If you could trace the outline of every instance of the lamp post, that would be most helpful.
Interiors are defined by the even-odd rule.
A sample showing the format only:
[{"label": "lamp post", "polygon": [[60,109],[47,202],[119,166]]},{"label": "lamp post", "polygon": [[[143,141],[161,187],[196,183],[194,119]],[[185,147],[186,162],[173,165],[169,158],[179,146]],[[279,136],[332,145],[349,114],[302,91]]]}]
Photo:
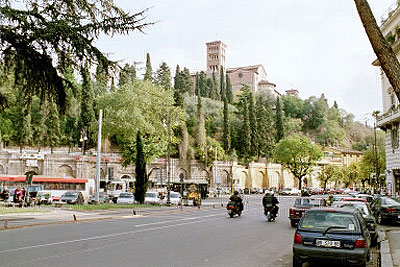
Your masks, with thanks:
[{"label": "lamp post", "polygon": [[82,152],[84,156],[85,153],[85,142],[88,138],[87,137],[87,128],[88,127],[84,126],[81,131],[80,134],[81,134],[79,142],[80,141],[82,144]]}]

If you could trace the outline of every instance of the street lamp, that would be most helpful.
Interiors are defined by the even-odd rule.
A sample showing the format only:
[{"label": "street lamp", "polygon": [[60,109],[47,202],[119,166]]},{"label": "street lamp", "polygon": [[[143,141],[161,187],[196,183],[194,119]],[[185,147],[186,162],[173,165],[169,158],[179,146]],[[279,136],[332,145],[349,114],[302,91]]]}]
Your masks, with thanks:
[{"label": "street lamp", "polygon": [[87,137],[87,128],[85,125],[84,129],[83,127],[81,131],[80,135],[81,133],[80,140],[79,140],[82,144],[82,152],[84,156],[85,152],[85,142],[88,138]]},{"label": "street lamp", "polygon": [[[167,206],[169,206],[171,205],[170,194],[171,189],[170,188],[170,169],[171,165],[170,158],[171,150],[170,152],[171,146],[171,117],[169,113],[167,117],[167,123],[164,118],[163,121],[163,125],[164,127],[168,127],[168,149],[167,168]],[[177,117],[175,117],[175,125],[178,125]]]}]

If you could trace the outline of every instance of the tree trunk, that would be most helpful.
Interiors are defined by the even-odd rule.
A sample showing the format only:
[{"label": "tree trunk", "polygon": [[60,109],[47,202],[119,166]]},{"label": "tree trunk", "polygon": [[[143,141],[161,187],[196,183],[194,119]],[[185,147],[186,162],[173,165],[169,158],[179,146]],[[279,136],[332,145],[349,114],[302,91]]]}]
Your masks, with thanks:
[{"label": "tree trunk", "polygon": [[354,0],[359,15],[368,37],[375,53],[380,63],[382,69],[386,75],[395,92],[397,97],[400,102],[400,75],[398,75],[400,72],[400,64],[397,59],[391,47],[384,37],[374,17],[370,7],[367,0]]}]

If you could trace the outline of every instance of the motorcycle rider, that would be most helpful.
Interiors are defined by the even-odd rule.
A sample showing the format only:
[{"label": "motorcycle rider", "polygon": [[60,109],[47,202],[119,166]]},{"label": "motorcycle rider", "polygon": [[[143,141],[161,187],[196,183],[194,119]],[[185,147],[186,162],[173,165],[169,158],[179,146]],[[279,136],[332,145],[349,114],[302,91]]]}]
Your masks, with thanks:
[{"label": "motorcycle rider", "polygon": [[276,217],[279,209],[280,208],[276,205],[279,203],[278,199],[274,196],[274,192],[267,192],[264,196],[262,201],[263,205],[264,208],[271,207],[272,204],[272,207],[271,214],[273,214],[275,218]]},{"label": "motorcycle rider", "polygon": [[243,211],[243,202],[238,191],[234,191],[234,194],[230,197],[230,201],[234,201],[239,207],[239,210],[240,212]]}]

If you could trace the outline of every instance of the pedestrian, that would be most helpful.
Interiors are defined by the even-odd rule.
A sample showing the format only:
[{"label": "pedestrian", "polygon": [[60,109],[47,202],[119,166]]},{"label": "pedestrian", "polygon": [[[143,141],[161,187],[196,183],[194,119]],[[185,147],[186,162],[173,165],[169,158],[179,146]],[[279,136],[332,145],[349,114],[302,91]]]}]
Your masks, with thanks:
[{"label": "pedestrian", "polygon": [[19,204],[20,207],[22,207],[22,203],[23,191],[22,192],[21,187],[22,186],[18,185],[14,192],[14,197],[13,202],[17,204]]}]

